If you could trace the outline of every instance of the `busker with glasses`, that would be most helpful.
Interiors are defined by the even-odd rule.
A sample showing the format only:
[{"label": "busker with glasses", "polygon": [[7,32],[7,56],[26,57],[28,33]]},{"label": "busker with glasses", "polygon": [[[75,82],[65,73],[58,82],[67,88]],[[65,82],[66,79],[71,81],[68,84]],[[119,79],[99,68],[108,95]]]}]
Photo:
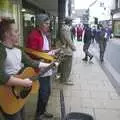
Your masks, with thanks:
[{"label": "busker with glasses", "polygon": [[[15,75],[19,73],[23,67],[25,67],[29,66],[35,68],[44,68],[48,66],[50,64],[46,63],[37,61],[34,61],[28,57],[25,53],[15,46],[18,46],[19,42],[19,33],[16,27],[14,19],[8,18],[1,18],[0,23],[0,85],[12,86],[16,86],[31,87],[32,85],[32,81],[29,79],[24,79],[24,80],[20,78],[15,77]],[[6,120],[25,120],[24,107],[20,110],[20,111],[12,115],[9,115],[3,112],[2,112],[5,119]]]},{"label": "busker with glasses", "polygon": [[[50,50],[50,45],[49,41],[50,42],[47,37],[47,34],[49,29],[50,23],[50,19],[47,14],[42,14],[42,13],[38,15],[37,16],[37,27],[32,30],[28,35],[26,41],[26,47],[35,50],[46,52],[50,55],[56,55],[54,54],[58,51],[56,50]],[[38,97],[36,113],[36,120],[42,120],[44,118],[52,118],[53,116],[53,114],[52,113],[48,113],[46,109],[48,102],[51,92],[51,77],[53,73],[53,70],[51,69],[42,76],[39,78],[40,84],[41,86],[39,90]]]}]

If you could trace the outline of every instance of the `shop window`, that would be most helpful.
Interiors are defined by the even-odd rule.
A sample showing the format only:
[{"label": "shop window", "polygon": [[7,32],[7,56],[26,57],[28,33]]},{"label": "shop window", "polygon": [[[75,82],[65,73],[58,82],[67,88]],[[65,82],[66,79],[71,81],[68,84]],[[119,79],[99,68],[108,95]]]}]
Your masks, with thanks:
[{"label": "shop window", "polygon": [[120,8],[120,0],[118,0],[118,8]]},{"label": "shop window", "polygon": [[[31,33],[31,31],[35,26],[35,15],[30,13],[23,13],[23,34],[24,40],[25,40],[27,36],[29,33],[30,31]],[[24,42],[25,42],[26,41],[24,41]]]},{"label": "shop window", "polygon": [[114,35],[120,37],[120,21],[114,21]]},{"label": "shop window", "polygon": [[118,8],[118,0],[115,0],[115,6],[117,10]]}]

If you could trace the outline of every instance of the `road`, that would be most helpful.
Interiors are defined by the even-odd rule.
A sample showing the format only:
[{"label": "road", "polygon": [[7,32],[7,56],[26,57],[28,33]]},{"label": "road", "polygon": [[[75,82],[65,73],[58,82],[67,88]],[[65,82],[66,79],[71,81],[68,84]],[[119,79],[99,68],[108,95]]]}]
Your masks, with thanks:
[{"label": "road", "polygon": [[114,69],[120,74],[120,38],[119,41],[115,42],[117,41],[111,40],[108,42],[105,54],[105,59],[107,59]]}]

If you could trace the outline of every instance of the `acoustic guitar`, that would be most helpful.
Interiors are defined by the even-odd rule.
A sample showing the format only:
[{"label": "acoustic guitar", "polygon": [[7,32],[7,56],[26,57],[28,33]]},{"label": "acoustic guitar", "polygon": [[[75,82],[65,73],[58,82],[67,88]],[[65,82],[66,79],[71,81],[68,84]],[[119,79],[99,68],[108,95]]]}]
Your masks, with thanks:
[{"label": "acoustic guitar", "polygon": [[[3,112],[8,113],[6,114],[11,114],[11,115],[19,111],[24,105],[27,99],[30,94],[30,93],[34,93],[38,91],[39,87],[38,81],[36,80],[37,81],[33,81],[32,87],[28,88],[16,86],[11,87],[9,86],[5,86],[7,85],[0,86],[0,106]],[[23,80],[26,78],[31,78],[32,80],[32,76],[34,79],[34,75],[35,77],[37,73],[35,72],[33,68],[29,67],[25,69],[20,75],[16,75],[16,77],[21,78],[23,78]]]},{"label": "acoustic guitar", "polygon": [[38,59],[43,59],[51,62],[55,60],[55,57],[51,56],[47,53],[45,52],[41,52],[37,50],[35,50],[28,48],[26,48],[24,49],[27,54],[34,57]]},{"label": "acoustic guitar", "polygon": [[32,87],[27,87],[29,88],[17,86],[12,86],[12,87],[5,85],[0,86],[0,107],[4,113],[5,112],[6,114],[10,114],[10,115],[14,114],[20,110],[24,105],[26,101],[30,94],[31,93],[36,93],[38,91],[39,87],[38,81],[37,81],[39,77],[40,76],[42,75],[55,66],[55,62],[56,62],[60,61],[60,57],[57,58],[59,59],[57,59],[48,66],[47,68],[43,69],[38,73],[36,73],[34,69],[32,67],[28,67],[24,69],[24,70],[21,74],[17,75],[16,76],[16,77],[21,78],[24,80],[25,78],[29,78],[34,81],[33,82]]}]

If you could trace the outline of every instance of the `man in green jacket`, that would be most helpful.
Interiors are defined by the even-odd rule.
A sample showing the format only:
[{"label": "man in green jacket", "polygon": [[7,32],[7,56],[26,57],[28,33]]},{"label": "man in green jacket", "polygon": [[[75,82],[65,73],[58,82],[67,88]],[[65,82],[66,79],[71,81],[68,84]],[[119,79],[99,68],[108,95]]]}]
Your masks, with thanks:
[{"label": "man in green jacket", "polygon": [[70,28],[71,30],[72,19],[70,18],[65,18],[64,22],[66,23],[63,23],[61,31],[61,38],[63,43],[64,49],[63,47],[64,54],[64,56],[65,54],[64,59],[60,65],[59,70],[61,74],[61,82],[62,82],[67,85],[73,85],[73,83],[70,79],[69,77],[71,72],[72,67],[73,51],[77,50],[76,49],[76,48],[71,38],[71,32]]}]

